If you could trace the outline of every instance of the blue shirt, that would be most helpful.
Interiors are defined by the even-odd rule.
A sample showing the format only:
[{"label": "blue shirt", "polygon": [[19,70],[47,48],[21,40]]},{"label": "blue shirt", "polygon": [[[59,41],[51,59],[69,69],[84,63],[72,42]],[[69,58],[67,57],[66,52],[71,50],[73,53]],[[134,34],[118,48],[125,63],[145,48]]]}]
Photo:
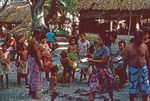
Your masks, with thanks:
[{"label": "blue shirt", "polygon": [[[95,50],[94,54],[94,58],[95,60],[99,60],[103,57],[101,56],[110,56],[110,51],[108,47],[104,46],[102,48],[98,49]],[[101,64],[97,63],[96,66],[96,67],[105,66],[108,64]]]},{"label": "blue shirt", "polygon": [[49,32],[46,34],[46,38],[47,42],[51,42],[54,43],[55,41],[55,36],[53,32]]}]

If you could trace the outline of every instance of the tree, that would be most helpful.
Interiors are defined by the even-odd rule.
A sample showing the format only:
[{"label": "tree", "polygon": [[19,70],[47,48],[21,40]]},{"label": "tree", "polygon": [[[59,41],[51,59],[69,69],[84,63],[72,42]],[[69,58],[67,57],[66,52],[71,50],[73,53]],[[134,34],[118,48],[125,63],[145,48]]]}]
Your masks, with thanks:
[{"label": "tree", "polygon": [[[4,0],[4,3],[0,9],[0,12],[2,12],[7,5],[8,1],[9,0]],[[2,1],[1,0],[1,2],[2,2]]]},{"label": "tree", "polygon": [[[38,31],[42,32],[49,27],[45,26],[49,24],[46,23],[55,17],[53,16],[55,16],[57,11],[58,11],[60,8],[62,12],[63,10],[63,14],[67,14],[65,13],[68,12],[74,11],[77,4],[77,0],[28,0],[29,3],[31,7],[32,23],[32,27],[33,31],[36,30],[40,30]],[[44,14],[44,6],[46,3],[51,6],[49,7],[48,12],[48,13],[45,17]]]}]

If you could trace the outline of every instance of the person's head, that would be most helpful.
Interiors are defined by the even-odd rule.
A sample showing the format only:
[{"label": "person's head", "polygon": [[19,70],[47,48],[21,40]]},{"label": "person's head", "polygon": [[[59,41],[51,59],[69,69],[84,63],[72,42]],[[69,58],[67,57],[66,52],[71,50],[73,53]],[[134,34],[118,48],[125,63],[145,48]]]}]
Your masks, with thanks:
[{"label": "person's head", "polygon": [[79,29],[77,27],[75,30],[74,28],[73,34],[75,35],[79,35]]},{"label": "person's head", "polygon": [[2,51],[5,52],[7,51],[8,47],[6,43],[5,43],[3,44],[2,45]]},{"label": "person's head", "polygon": [[42,43],[46,43],[47,41],[45,37],[42,37],[41,40]]},{"label": "person's head", "polygon": [[86,40],[86,36],[85,33],[81,33],[83,34],[80,34],[80,38],[83,42],[84,41]]},{"label": "person's head", "polygon": [[69,44],[72,45],[76,44],[76,38],[74,37],[70,37],[69,40]]},{"label": "person's head", "polygon": [[141,44],[144,42],[145,42],[146,38],[145,35],[146,35],[143,30],[139,30],[135,32],[134,35],[134,41],[135,43],[140,45]]},{"label": "person's head", "polygon": [[61,51],[61,55],[60,53],[61,57],[62,58],[66,58],[67,56],[67,52],[65,51]]},{"label": "person's head", "polygon": [[120,50],[124,50],[126,46],[126,45],[125,41],[119,41],[118,44]]},{"label": "person's head", "polygon": [[144,31],[145,35],[145,40],[146,42],[149,38],[150,40],[150,28],[145,27],[141,29]]},{"label": "person's head", "polygon": [[24,43],[23,42],[22,49],[25,50],[27,49],[27,45]]},{"label": "person's head", "polygon": [[116,41],[117,37],[117,35],[112,33],[112,34],[109,35],[109,39],[111,43],[114,43]]},{"label": "person's head", "polygon": [[41,34],[40,32],[35,30],[33,33],[33,38],[37,39],[35,40],[40,40]]},{"label": "person's head", "polygon": [[100,34],[98,38],[96,40],[98,46],[103,46],[105,44],[106,40],[106,35],[102,34]]}]

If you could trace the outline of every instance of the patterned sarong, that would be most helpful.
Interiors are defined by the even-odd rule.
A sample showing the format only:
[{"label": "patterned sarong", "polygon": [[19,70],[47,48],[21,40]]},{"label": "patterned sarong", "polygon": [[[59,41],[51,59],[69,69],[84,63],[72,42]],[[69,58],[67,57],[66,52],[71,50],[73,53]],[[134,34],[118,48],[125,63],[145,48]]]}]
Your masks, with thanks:
[{"label": "patterned sarong", "polygon": [[132,94],[137,94],[137,93],[139,89],[142,94],[150,94],[150,83],[148,77],[148,70],[146,65],[140,68],[130,67],[129,68],[129,93]]},{"label": "patterned sarong", "polygon": [[29,81],[30,79],[29,84],[31,88],[31,91],[36,92],[38,92],[41,88],[42,84],[42,80],[41,73],[43,72],[40,71],[38,66],[34,58],[34,57],[29,56],[28,59],[29,73],[30,76]]},{"label": "patterned sarong", "polygon": [[109,69],[110,68],[101,68],[97,69],[94,69],[92,72],[90,79],[90,90],[94,92],[97,91],[99,92],[101,89],[102,91],[106,89],[109,90],[109,87],[107,86],[111,86],[110,85],[115,83],[115,79],[112,73]]},{"label": "patterned sarong", "polygon": [[19,63],[19,65],[17,69],[17,72],[23,74],[28,74],[28,65],[27,61],[24,61],[20,60]]}]

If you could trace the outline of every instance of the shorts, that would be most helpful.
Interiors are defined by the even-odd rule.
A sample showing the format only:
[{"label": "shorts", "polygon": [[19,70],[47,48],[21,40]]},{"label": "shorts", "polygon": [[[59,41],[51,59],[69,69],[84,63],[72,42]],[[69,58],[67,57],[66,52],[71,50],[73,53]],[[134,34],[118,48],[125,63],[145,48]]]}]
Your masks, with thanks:
[{"label": "shorts", "polygon": [[148,69],[146,65],[140,68],[130,67],[129,68],[129,93],[132,94],[137,94],[139,90],[142,94],[150,94],[150,83],[148,77]]}]

